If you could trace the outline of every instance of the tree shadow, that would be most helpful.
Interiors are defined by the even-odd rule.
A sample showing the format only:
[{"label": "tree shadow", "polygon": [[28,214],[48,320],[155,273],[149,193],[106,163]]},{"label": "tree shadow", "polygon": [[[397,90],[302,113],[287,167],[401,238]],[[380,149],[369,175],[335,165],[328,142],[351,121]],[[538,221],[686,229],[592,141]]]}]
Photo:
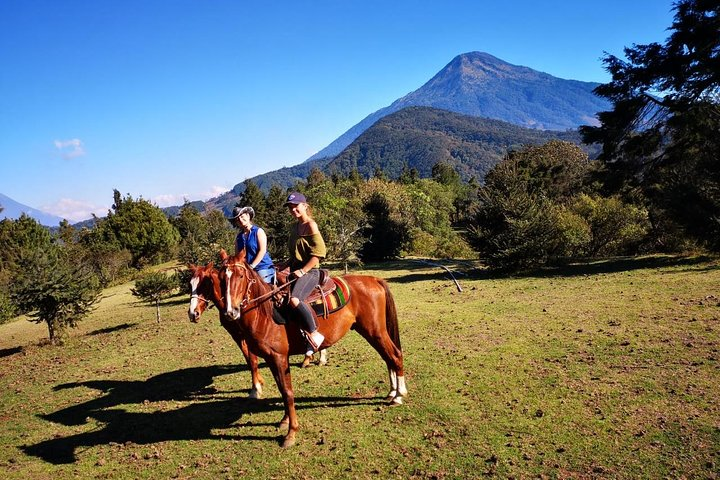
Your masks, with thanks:
[{"label": "tree shadow", "polygon": [[713,259],[708,256],[701,255],[697,256],[658,256],[654,255],[641,257],[622,257],[603,259],[593,259],[552,267],[548,267],[527,272],[522,274],[513,275],[519,277],[534,277],[538,278],[582,276],[626,272],[636,270],[675,267],[684,267],[695,270],[701,265],[703,270],[712,270],[720,268],[720,265],[713,265],[709,264]]},{"label": "tree shadow", "polygon": [[15,354],[20,353],[23,351],[23,347],[19,346],[18,347],[14,347],[5,349],[0,349],[0,358],[2,358],[10,356]]},{"label": "tree shadow", "polygon": [[190,293],[182,297],[174,296],[163,299],[159,302],[161,306],[169,306],[186,305],[190,305]]},{"label": "tree shadow", "polygon": [[[190,368],[164,373],[145,380],[94,380],[61,384],[54,387],[54,391],[84,387],[104,392],[102,396],[46,414],[38,415],[44,420],[68,426],[84,425],[92,418],[101,425],[90,431],[62,437],[56,437],[34,444],[19,447],[25,454],[37,457],[53,464],[66,464],[77,462],[76,452],[83,447],[88,448],[99,445],[132,443],[142,445],[168,441],[215,439],[237,439],[280,442],[284,433],[271,437],[238,434],[239,429],[261,424],[240,421],[244,415],[262,412],[278,412],[278,423],[285,412],[280,397],[257,400],[237,396],[237,391],[221,392],[212,386],[215,377],[239,372],[243,367],[226,365]],[[381,405],[382,399],[376,398],[315,397],[295,400],[297,410],[329,404],[334,407],[352,406],[362,404]],[[134,406],[169,401],[192,402],[180,408],[166,409],[168,404],[160,403],[154,412],[138,412]],[[217,430],[229,433],[213,433]]]},{"label": "tree shadow", "polygon": [[389,283],[410,283],[418,281],[434,280],[441,281],[452,280],[451,275],[441,267],[441,265],[449,269],[457,280],[467,279],[477,267],[476,262],[450,259],[445,260],[403,259],[404,260],[390,261],[383,263],[366,264],[362,268],[366,272],[380,271],[384,273],[400,271],[411,271],[403,275],[384,275],[386,279]]},{"label": "tree shadow", "polygon": [[[521,272],[506,272],[484,268],[472,262],[447,260],[432,262],[449,268],[458,281],[467,280],[485,280],[511,278],[542,278],[584,276],[623,272],[636,270],[675,267],[684,267],[688,270],[699,271],[710,271],[720,269],[720,264],[715,257],[705,255],[689,256],[652,255],[639,257],[621,257],[583,260],[550,267],[544,267]],[[452,281],[451,275],[439,267],[432,271],[432,265],[414,260],[405,260],[364,266],[365,271],[411,271],[403,275],[386,277],[389,283],[408,283],[431,280],[444,281]]]},{"label": "tree shadow", "polygon": [[108,327],[95,330],[86,334],[88,336],[92,336],[104,334],[111,333],[123,330],[134,327],[139,323],[125,323],[112,327]]}]

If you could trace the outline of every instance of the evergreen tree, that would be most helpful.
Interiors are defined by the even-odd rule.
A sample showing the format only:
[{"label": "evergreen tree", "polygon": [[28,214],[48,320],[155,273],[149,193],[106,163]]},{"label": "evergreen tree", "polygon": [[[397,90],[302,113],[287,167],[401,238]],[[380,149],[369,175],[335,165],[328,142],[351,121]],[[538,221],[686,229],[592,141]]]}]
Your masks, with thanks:
[{"label": "evergreen tree", "polygon": [[599,114],[600,127],[583,127],[585,142],[598,142],[603,148],[600,158],[607,166],[607,185],[610,192],[619,192],[636,201],[647,201],[655,225],[674,222],[683,228],[693,237],[713,248],[720,249],[720,164],[720,53],[720,3],[709,0],[680,0],[673,6],[675,13],[670,35],[663,44],[634,45],[625,49],[626,61],[608,54],[603,60],[612,77],[611,82],[597,87],[596,93],[613,101],[613,110]]},{"label": "evergreen tree", "polygon": [[287,258],[288,254],[287,245],[289,230],[292,220],[284,204],[287,198],[288,192],[275,183],[269,190],[266,200],[266,218],[263,224],[265,230],[268,238],[268,250],[274,261],[281,261]]},{"label": "evergreen tree", "polygon": [[368,224],[363,230],[363,236],[366,240],[358,253],[361,259],[365,262],[385,260],[397,258],[406,244],[410,240],[408,228],[405,224],[392,217],[388,200],[377,191],[363,204],[363,210],[366,216]]},{"label": "evergreen tree", "polygon": [[255,212],[255,217],[254,221],[262,223],[266,220],[266,200],[264,195],[260,189],[254,181],[250,179],[244,181],[245,189],[240,199],[237,203],[236,206],[242,207],[249,206],[253,208]]},{"label": "evergreen tree", "polygon": [[177,279],[162,272],[152,272],[144,275],[135,282],[135,287],[130,289],[133,295],[151,304],[155,305],[156,309],[156,321],[160,324],[160,300],[170,295],[177,286]]},{"label": "evergreen tree", "polygon": [[100,283],[87,264],[75,262],[72,258],[68,257],[61,247],[54,245],[41,249],[36,249],[21,259],[22,275],[18,276],[13,286],[13,299],[21,311],[29,312],[31,319],[37,323],[45,323],[48,328],[49,339],[53,343],[62,343],[67,327],[76,327],[78,322],[89,313],[100,295]]},{"label": "evergreen tree", "polygon": [[137,267],[170,258],[173,248],[178,244],[179,234],[162,211],[158,207],[143,199],[135,200],[129,195],[124,198],[119,198],[115,189],[116,198],[114,207],[115,211],[109,213],[106,219],[100,221],[98,228],[105,241],[118,247],[118,250],[127,249],[132,255],[132,266]]}]

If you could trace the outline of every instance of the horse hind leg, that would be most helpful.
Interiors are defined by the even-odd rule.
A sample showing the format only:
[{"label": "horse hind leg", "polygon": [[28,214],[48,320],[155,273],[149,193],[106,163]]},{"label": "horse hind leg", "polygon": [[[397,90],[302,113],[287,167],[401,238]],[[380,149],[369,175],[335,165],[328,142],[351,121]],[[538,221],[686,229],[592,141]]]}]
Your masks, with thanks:
[{"label": "horse hind leg", "polygon": [[[327,364],[327,349],[322,349],[318,351],[319,355],[318,359],[314,362],[318,365],[323,366]],[[301,368],[308,368],[313,361],[314,355],[306,355],[301,365]]]},{"label": "horse hind leg", "polygon": [[402,352],[394,343],[387,334],[373,335],[362,328],[356,328],[357,332],[366,339],[371,346],[377,351],[386,364],[388,371],[391,389],[385,398],[390,405],[402,405],[408,392],[406,386],[403,368],[403,357]]},{"label": "horse hind leg", "polygon": [[398,375],[397,371],[393,370],[392,368],[388,367],[391,389],[386,398],[386,399],[391,406],[404,404],[404,397],[408,394],[404,375]]}]

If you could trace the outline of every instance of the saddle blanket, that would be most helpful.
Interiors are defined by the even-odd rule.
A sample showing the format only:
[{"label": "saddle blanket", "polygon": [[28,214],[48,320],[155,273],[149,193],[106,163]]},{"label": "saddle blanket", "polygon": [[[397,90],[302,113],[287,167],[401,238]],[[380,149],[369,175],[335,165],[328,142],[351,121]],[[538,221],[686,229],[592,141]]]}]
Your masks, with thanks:
[{"label": "saddle blanket", "polygon": [[327,315],[337,311],[347,304],[350,298],[350,290],[345,280],[340,277],[332,277],[331,280],[335,283],[335,288],[328,291],[324,291],[320,297],[310,302],[310,305],[316,313],[318,317],[327,317]]}]

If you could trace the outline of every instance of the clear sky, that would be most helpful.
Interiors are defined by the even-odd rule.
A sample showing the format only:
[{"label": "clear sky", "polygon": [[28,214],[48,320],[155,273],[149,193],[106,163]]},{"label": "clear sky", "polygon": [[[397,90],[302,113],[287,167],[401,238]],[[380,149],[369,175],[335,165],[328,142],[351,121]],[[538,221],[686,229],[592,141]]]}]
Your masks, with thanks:
[{"label": "clear sky", "polygon": [[526,66],[561,78],[600,82],[609,81],[601,60],[604,51],[622,57],[624,46],[664,41],[672,21],[672,0],[503,0],[320,0],[316,1],[184,0],[0,0],[0,192],[19,202],[74,221],[105,214],[112,203],[113,190],[150,200],[162,207],[217,196],[247,178],[306,160],[369,114],[421,86],[461,52],[484,51],[513,64]]}]

